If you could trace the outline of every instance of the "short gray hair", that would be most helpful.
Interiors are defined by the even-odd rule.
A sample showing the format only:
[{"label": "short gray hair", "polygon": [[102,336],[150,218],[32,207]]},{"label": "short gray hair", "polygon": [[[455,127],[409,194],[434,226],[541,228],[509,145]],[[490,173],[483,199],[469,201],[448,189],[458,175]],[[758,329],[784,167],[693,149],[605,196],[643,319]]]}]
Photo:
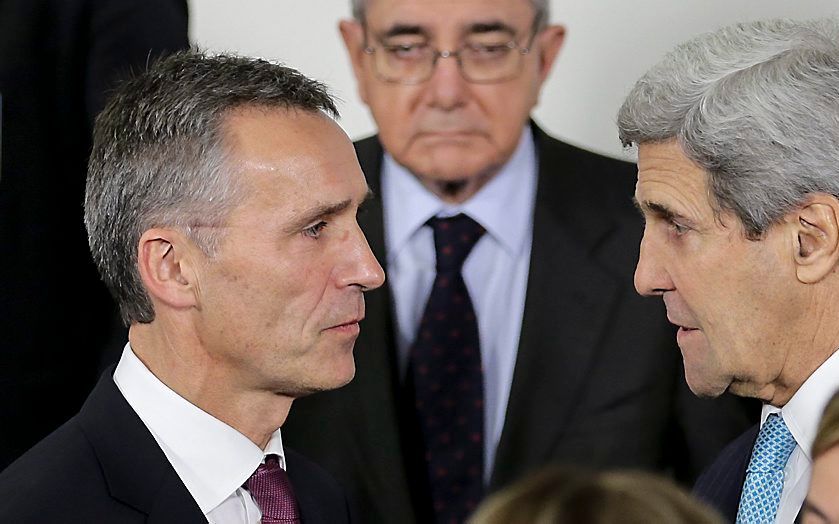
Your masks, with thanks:
[{"label": "short gray hair", "polygon": [[824,193],[839,197],[839,26],[835,19],[803,22],[776,20],[738,24],[696,38],[677,47],[638,81],[624,102],[618,114],[619,137],[625,146],[677,139],[687,157],[707,171],[715,208],[732,212],[742,221],[748,238],[757,239],[773,224],[806,201],[809,194]]},{"label": "short gray hair", "polygon": [[[548,23],[550,17],[549,0],[530,0],[533,7],[536,18],[539,22],[537,26],[537,30],[543,29]],[[357,20],[361,22],[365,21],[366,8],[368,0],[351,0],[352,15]]]},{"label": "short gray hair", "polygon": [[160,59],[144,72],[120,86],[96,120],[86,188],[85,219],[91,252],[101,276],[117,302],[124,324],[152,322],[155,315],[151,301],[141,281],[137,261],[137,248],[140,236],[152,227],[173,227],[185,232],[207,255],[214,255],[219,240],[218,225],[223,225],[229,212],[243,198],[224,138],[226,117],[233,111],[244,108],[297,109],[312,112],[322,111],[336,117],[337,110],[325,86],[304,76],[295,70],[263,60],[227,55],[210,56],[196,50],[188,50]]}]

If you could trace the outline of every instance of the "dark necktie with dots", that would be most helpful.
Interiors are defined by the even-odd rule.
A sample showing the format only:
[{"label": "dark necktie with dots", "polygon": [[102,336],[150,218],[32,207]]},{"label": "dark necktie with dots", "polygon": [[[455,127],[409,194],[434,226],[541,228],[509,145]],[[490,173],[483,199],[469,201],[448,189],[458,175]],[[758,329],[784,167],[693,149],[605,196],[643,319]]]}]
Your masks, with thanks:
[{"label": "dark necktie with dots", "polygon": [[416,410],[425,448],[425,459],[434,513],[438,523],[462,523],[475,508],[483,494],[483,447],[484,411],[483,378],[477,321],[472,303],[462,276],[462,265],[475,244],[485,232],[484,228],[466,215],[461,214],[445,219],[432,218],[427,223],[433,228],[436,253],[436,277],[410,354],[409,379],[413,381]]}]

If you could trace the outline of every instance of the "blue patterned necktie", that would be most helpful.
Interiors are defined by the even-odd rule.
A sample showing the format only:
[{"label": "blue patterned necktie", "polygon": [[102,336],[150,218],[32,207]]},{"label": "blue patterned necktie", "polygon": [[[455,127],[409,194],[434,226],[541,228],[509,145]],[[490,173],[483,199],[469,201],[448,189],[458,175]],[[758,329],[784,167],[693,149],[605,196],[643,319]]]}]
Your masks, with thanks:
[{"label": "blue patterned necktie", "polygon": [[433,218],[427,223],[433,228],[437,262],[435,279],[410,356],[409,381],[413,382],[415,407],[425,449],[425,460],[434,514],[438,523],[463,523],[483,496],[483,400],[483,379],[477,319],[461,270],[467,256],[486,230],[465,214],[444,219]]},{"label": "blue patterned necktie", "polygon": [[796,446],[796,442],[780,415],[772,414],[767,419],[760,431],[752,452],[742,493],[736,521],[737,524],[756,523],[773,523],[776,516],[784,483],[784,467]]}]

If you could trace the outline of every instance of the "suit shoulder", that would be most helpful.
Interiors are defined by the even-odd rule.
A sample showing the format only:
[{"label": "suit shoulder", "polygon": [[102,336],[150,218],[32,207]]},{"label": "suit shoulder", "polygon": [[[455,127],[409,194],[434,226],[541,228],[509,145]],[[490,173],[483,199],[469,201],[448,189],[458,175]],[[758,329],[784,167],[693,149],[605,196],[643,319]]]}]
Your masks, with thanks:
[{"label": "suit shoulder", "polygon": [[534,135],[538,153],[539,175],[537,194],[537,203],[560,217],[560,221],[589,224],[589,229],[597,230],[597,223],[601,223],[603,229],[613,231],[614,224],[623,225],[623,234],[634,243],[640,238],[642,220],[633,203],[637,169],[634,164],[595,153],[550,137],[537,128]]},{"label": "suit shoulder", "polygon": [[94,451],[81,429],[77,418],[73,418],[37,444],[5,469],[0,475],[0,522],[33,523],[46,521],[79,522],[104,514],[104,507],[113,504],[108,492],[107,484]]},{"label": "suit shoulder", "polygon": [[600,154],[568,143],[544,134],[539,137],[542,155],[546,156],[548,161],[554,161],[561,159],[579,168],[578,173],[592,175],[595,182],[602,180],[608,180],[622,182],[624,186],[634,184],[637,172],[636,164],[628,160],[619,159]]}]

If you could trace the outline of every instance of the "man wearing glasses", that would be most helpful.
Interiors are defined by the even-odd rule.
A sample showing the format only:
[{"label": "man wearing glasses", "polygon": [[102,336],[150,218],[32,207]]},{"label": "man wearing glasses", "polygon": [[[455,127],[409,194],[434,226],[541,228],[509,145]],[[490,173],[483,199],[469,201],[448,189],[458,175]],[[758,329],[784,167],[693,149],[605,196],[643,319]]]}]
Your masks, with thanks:
[{"label": "man wearing glasses", "polygon": [[569,462],[597,468],[622,467],[669,470],[687,481],[749,422],[738,406],[697,401],[685,387],[673,334],[657,304],[635,297],[632,278],[642,227],[631,202],[635,171],[630,165],[572,147],[547,136],[529,117],[564,38],[564,27],[549,24],[547,0],[355,0],[354,19],[339,24],[362,95],[377,122],[379,134],[356,144],[360,162],[376,197],[359,220],[377,257],[387,269],[389,286],[369,294],[365,325],[356,347],[357,375],[353,383],[338,391],[298,401],[283,436],[333,472],[351,492],[363,522],[462,522],[484,495],[549,462]]}]

